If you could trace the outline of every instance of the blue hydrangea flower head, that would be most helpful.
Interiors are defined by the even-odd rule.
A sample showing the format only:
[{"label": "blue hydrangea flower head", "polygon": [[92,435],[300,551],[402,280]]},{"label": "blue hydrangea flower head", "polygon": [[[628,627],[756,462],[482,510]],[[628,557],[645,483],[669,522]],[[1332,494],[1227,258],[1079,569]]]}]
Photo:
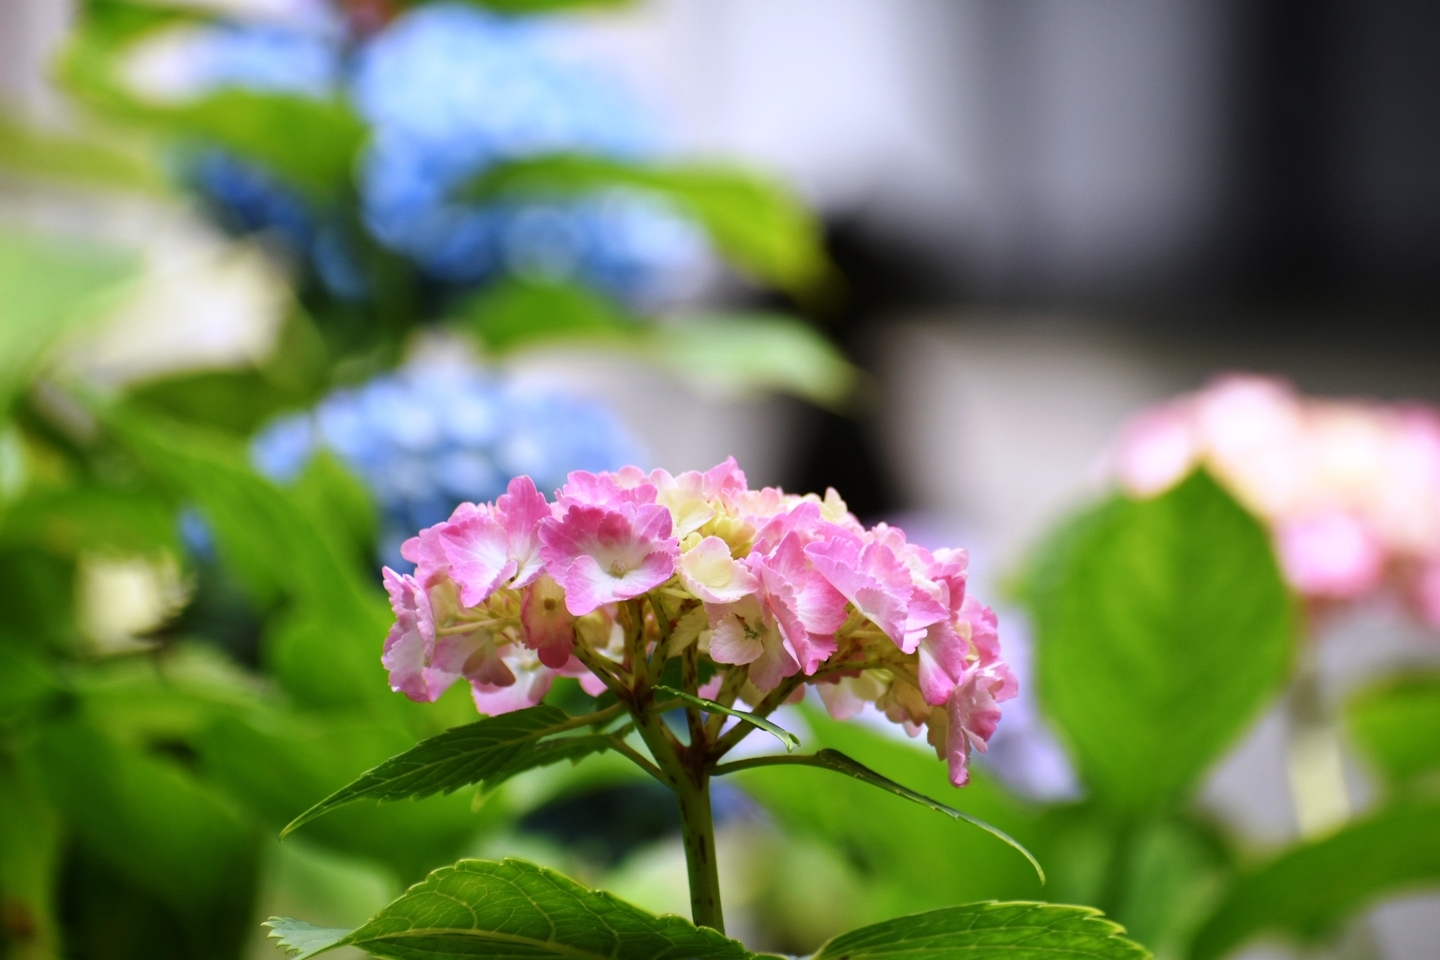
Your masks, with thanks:
[{"label": "blue hydrangea flower head", "polygon": [[381,512],[381,558],[392,567],[409,569],[398,553],[400,543],[419,529],[445,519],[461,501],[483,502],[501,495],[512,477],[528,473],[541,490],[557,490],[571,470],[609,471],[639,460],[638,445],[616,417],[600,405],[554,391],[517,385],[468,366],[426,364],[383,375],[358,388],[336,390],[312,411],[279,417],[257,435],[251,445],[252,461],[260,471],[283,483],[295,479],[318,449],[328,449],[355,471],[377,502]]},{"label": "blue hydrangea flower head", "polygon": [[340,46],[330,36],[271,25],[245,24],[218,24],[191,34],[184,49],[183,78],[190,94],[197,95],[225,89],[239,89],[272,94],[287,94],[320,99],[336,94],[340,86],[342,57]]},{"label": "blue hydrangea flower head", "polygon": [[500,272],[582,281],[631,300],[665,296],[667,282],[692,273],[704,254],[705,242],[694,225],[658,203],[623,192],[566,202],[473,204],[454,197],[458,186],[496,162],[548,153],[574,151],[625,157],[641,156],[650,144],[639,111],[621,84],[564,53],[564,30],[550,22],[499,17],[467,6],[439,4],[408,12],[358,53],[352,97],[374,134],[360,174],[366,225],[381,243],[416,260],[430,274],[449,283],[476,283]]}]

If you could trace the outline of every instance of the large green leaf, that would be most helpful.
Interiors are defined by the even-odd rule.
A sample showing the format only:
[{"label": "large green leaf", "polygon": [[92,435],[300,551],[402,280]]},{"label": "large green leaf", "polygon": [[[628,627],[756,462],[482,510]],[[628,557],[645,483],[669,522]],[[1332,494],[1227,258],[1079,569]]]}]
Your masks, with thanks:
[{"label": "large green leaf", "polygon": [[886,921],[843,934],[829,941],[814,955],[813,960],[881,960],[886,957],[907,960],[1084,960],[1148,960],[1151,952],[1122,936],[1124,929],[1106,920],[1092,908],[1038,903],[999,903],[991,902],[952,907]]},{"label": "large green leaf", "polygon": [[1422,887],[1440,888],[1440,804],[1391,809],[1349,826],[1327,838],[1289,851],[1231,885],[1225,898],[1194,939],[1191,960],[1208,960],[1222,956],[1264,930],[1287,933],[1306,942],[1333,931],[1339,923],[1384,895]]},{"label": "large green leaf", "polygon": [[715,248],[741,270],[758,279],[790,291],[802,291],[816,284],[825,274],[826,264],[818,221],[795,196],[770,179],[734,168],[703,164],[649,165],[591,156],[555,155],[514,161],[486,171],[468,192],[478,198],[517,195],[568,195],[618,188],[650,193],[670,203],[705,227]]},{"label": "large green leaf", "polygon": [[1440,772],[1440,674],[1404,675],[1370,688],[1353,699],[1347,706],[1347,720],[1352,736],[1388,779],[1395,783],[1405,784]]},{"label": "large green leaf", "polygon": [[479,783],[492,786],[524,770],[565,759],[575,760],[613,745],[606,736],[590,735],[553,738],[577,727],[574,718],[555,707],[544,704],[488,718],[447,731],[389,759],[311,807],[286,826],[282,836],[337,807],[365,798],[381,802],[424,797]]},{"label": "large green leaf", "polygon": [[124,282],[135,274],[139,263],[134,257],[86,244],[41,239],[0,231],[0,411],[7,407],[30,370],[51,344],[81,323],[93,319],[116,300]]},{"label": "large green leaf", "polygon": [[749,960],[754,956],[741,945],[708,928],[698,927],[676,916],[654,916],[606,893],[591,891],[554,872],[517,859],[498,862],[467,860],[435,871],[363,926],[333,941],[329,931],[277,917],[268,922],[284,945],[306,958],[337,946],[355,946],[375,956],[397,960],[443,959],[481,956],[533,960],[546,957],[568,960]]},{"label": "large green leaf", "polygon": [[1059,541],[1058,556],[1042,557],[1025,595],[1037,627],[1037,681],[1043,705],[1071,747],[1087,785],[1104,801],[1128,811],[1152,810],[1177,801],[1277,692],[1289,668],[1294,629],[1292,603],[1262,527],[1205,473],[1197,473],[1167,493],[1145,502],[1116,497],[1076,524]]}]

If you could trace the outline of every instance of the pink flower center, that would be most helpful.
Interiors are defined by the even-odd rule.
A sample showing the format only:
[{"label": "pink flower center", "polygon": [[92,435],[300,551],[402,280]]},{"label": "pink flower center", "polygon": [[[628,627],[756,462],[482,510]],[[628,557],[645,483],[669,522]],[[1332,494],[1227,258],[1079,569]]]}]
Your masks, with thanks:
[{"label": "pink flower center", "polygon": [[617,578],[623,578],[628,571],[626,564],[619,558],[613,560],[610,566],[609,571],[611,575]]}]

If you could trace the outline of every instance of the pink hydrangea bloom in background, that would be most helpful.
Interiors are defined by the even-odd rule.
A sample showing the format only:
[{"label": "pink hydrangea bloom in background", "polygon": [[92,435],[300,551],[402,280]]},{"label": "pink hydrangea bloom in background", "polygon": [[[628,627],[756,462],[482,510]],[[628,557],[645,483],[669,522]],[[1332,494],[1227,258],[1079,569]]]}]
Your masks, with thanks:
[{"label": "pink hydrangea bloom in background", "polygon": [[1164,491],[1201,464],[1271,527],[1285,577],[1304,596],[1315,599],[1356,600],[1394,583],[1428,623],[1440,628],[1440,560],[1440,412],[1416,405],[1307,398],[1279,379],[1236,374],[1220,378],[1201,391],[1175,399],[1136,417],[1123,431],[1114,453],[1115,473],[1132,493],[1147,497]]},{"label": "pink hydrangea bloom in background", "polygon": [[774,488],[751,490],[733,458],[704,473],[644,472],[634,467],[603,474],[575,473],[550,502],[521,476],[495,504],[464,504],[451,518],[407,541],[402,554],[417,565],[413,576],[384,572],[397,620],[382,656],[394,688],[417,700],[435,700],[453,681],[468,680],[478,709],[492,715],[539,703],[558,676],[577,677],[592,695],[634,667],[637,616],[646,658],[677,656],[691,646],[716,669],[701,695],[770,709],[815,684],[832,715],[847,718],[869,702],[913,735],[924,729],[957,786],[966,782],[969,751],[984,748],[1000,717],[999,703],[1015,694],[1015,679],[999,656],[994,614],[966,591],[966,555],[958,549],[929,552],[908,543],[898,527],[863,527],[836,494],[796,496]]}]

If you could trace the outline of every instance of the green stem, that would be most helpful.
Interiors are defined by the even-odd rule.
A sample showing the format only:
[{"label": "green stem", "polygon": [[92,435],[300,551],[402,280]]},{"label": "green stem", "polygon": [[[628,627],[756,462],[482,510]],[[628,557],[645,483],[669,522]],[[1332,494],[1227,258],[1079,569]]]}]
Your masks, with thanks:
[{"label": "green stem", "polygon": [[667,729],[650,690],[646,689],[630,706],[639,732],[656,763],[663,779],[676,795],[680,814],[694,922],[724,933],[709,786],[709,770],[714,761],[708,760],[705,742],[683,747]]},{"label": "green stem", "polygon": [[695,924],[712,928],[723,934],[724,927],[708,778],[702,774],[697,781],[688,777],[676,787],[686,859],[691,900],[692,918]]}]

